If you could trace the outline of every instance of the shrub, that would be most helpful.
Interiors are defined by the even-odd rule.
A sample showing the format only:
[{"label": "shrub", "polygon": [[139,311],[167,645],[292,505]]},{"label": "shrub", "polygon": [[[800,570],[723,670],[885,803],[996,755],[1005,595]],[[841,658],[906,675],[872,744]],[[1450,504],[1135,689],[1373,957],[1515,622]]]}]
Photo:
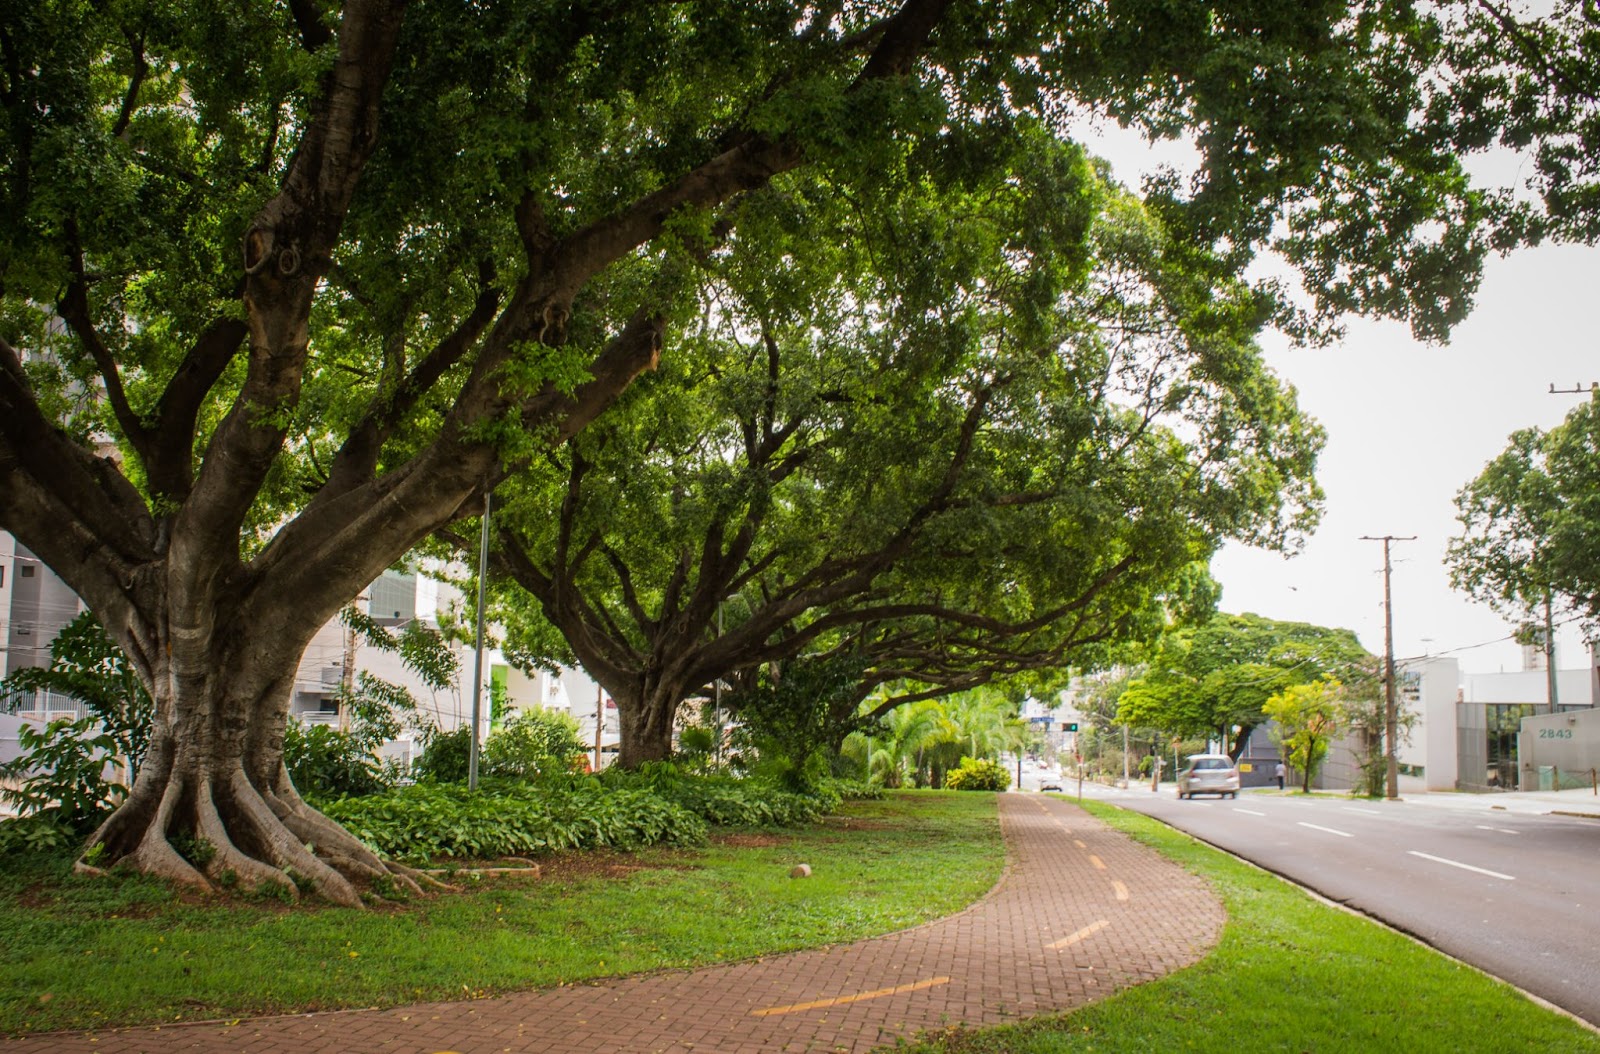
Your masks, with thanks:
[{"label": "shrub", "polygon": [[302,793],[322,800],[379,793],[394,784],[393,770],[383,765],[373,754],[371,744],[365,738],[322,725],[303,726],[292,719],[285,730],[284,760],[296,788]]},{"label": "shrub", "polygon": [[957,768],[948,772],[945,778],[945,788],[953,790],[970,790],[999,791],[1007,789],[1010,784],[1010,775],[1002,765],[992,760],[963,757]]},{"label": "shrub", "polygon": [[608,790],[592,779],[566,787],[494,782],[474,793],[459,785],[417,785],[370,797],[348,799],[328,805],[324,812],[383,855],[419,862],[445,857],[474,859],[599,847],[633,849],[658,843],[695,844],[705,839],[705,822],[682,807],[644,790]]},{"label": "shrub", "polygon": [[65,830],[85,834],[126,796],[127,788],[117,780],[106,775],[110,760],[119,751],[115,737],[101,730],[100,722],[92,716],[76,720],[56,719],[42,729],[23,723],[18,731],[21,756],[0,766],[0,779],[19,781],[15,788],[0,788],[0,797],[14,805],[21,816],[37,816]]},{"label": "shrub", "polygon": [[412,775],[420,781],[439,783],[456,783],[467,781],[470,758],[471,738],[471,726],[463,726],[451,732],[432,729],[423,734],[423,751],[413,764]]},{"label": "shrub", "polygon": [[490,735],[483,745],[483,771],[490,776],[525,780],[572,771],[575,761],[585,753],[585,746],[578,738],[578,725],[570,715],[540,708],[522,711]]}]

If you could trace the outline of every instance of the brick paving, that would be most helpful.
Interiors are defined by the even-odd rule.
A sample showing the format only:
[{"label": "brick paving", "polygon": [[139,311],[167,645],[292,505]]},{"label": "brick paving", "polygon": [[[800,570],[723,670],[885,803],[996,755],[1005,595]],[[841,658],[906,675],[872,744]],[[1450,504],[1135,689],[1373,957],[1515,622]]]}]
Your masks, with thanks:
[{"label": "brick paving", "polygon": [[1208,887],[1179,867],[1096,821],[1067,800],[1007,793],[998,798],[1008,854],[1003,880],[986,897],[959,914],[890,935],[849,944],[690,971],[666,971],[603,983],[537,990],[484,1000],[150,1028],[42,1035],[0,1043],[0,1054],[471,1054],[534,1051],[544,1054],[653,1054],[657,1052],[863,1052],[930,1030],[958,1024],[991,1025],[1074,1008],[1195,962],[1219,939],[1224,911]]}]

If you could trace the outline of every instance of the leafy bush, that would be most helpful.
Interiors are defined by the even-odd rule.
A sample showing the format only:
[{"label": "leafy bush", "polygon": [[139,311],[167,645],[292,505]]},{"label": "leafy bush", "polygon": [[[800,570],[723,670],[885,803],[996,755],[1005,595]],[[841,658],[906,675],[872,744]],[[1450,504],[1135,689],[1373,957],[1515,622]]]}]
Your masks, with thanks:
[{"label": "leafy bush", "polygon": [[711,776],[687,775],[671,761],[645,764],[636,770],[609,768],[600,777],[605,786],[622,788],[643,788],[690,811],[714,826],[739,827],[787,826],[812,822],[838,806],[840,798],[821,786],[806,792],[791,791],[772,781],[715,775]]},{"label": "leafy bush", "polygon": [[31,814],[0,821],[0,855],[54,852],[81,845],[83,835],[79,832],[62,825],[58,818],[47,814]]},{"label": "leafy bush", "polygon": [[50,645],[50,666],[19,669],[0,683],[0,694],[14,698],[20,694],[47,690],[79,700],[109,738],[105,760],[117,759],[128,769],[126,783],[131,785],[148,746],[154,711],[153,701],[122,651],[108,635],[91,612],[83,612],[62,628]]},{"label": "leafy bush", "polygon": [[608,790],[592,779],[569,787],[495,782],[474,793],[459,785],[417,785],[366,798],[351,798],[328,805],[324,812],[385,856],[419,862],[441,857],[474,859],[599,847],[633,849],[658,843],[697,844],[705,839],[706,823],[688,811],[645,790]]},{"label": "leafy bush", "polygon": [[947,773],[945,779],[945,788],[953,790],[970,790],[999,791],[1007,789],[1010,784],[1010,774],[997,761],[963,757],[957,768]]},{"label": "leafy bush", "polygon": [[445,784],[466,782],[469,773],[471,738],[471,726],[463,726],[451,732],[432,729],[423,733],[423,751],[413,764],[412,774],[418,781]]},{"label": "leafy bush", "polygon": [[296,788],[302,793],[321,800],[379,793],[394,784],[393,769],[379,762],[367,737],[337,730],[326,725],[303,726],[292,719],[285,730],[284,760]]},{"label": "leafy bush", "polygon": [[525,780],[573,771],[574,762],[585,753],[585,745],[578,739],[578,724],[569,714],[539,708],[522,711],[490,735],[483,745],[483,770],[490,776]]},{"label": "leafy bush", "polygon": [[106,775],[110,760],[119,751],[116,738],[103,731],[96,717],[53,720],[43,730],[25,723],[18,728],[21,756],[0,766],[0,780],[18,782],[16,787],[0,787],[0,798],[13,804],[21,816],[38,816],[66,830],[85,834],[95,826],[102,815],[115,807],[128,793],[122,782]]}]

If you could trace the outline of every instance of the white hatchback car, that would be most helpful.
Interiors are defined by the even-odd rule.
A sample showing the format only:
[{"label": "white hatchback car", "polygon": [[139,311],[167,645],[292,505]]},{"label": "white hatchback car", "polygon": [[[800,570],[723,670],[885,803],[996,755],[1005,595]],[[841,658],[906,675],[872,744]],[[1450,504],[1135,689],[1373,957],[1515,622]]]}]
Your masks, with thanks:
[{"label": "white hatchback car", "polygon": [[1212,794],[1236,798],[1240,787],[1240,775],[1231,758],[1226,755],[1199,754],[1189,756],[1188,764],[1179,774],[1177,781],[1177,792],[1180,799],[1191,798],[1198,794]]}]

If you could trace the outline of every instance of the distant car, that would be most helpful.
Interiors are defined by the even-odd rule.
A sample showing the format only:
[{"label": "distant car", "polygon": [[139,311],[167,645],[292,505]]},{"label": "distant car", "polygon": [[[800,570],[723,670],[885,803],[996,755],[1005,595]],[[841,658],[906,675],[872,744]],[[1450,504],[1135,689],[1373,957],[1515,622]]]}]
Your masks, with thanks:
[{"label": "distant car", "polygon": [[1054,791],[1058,792],[1062,792],[1063,788],[1060,784],[1053,782],[1048,782],[1041,785],[1040,790],[1042,792]]},{"label": "distant car", "polygon": [[1177,791],[1179,799],[1192,798],[1198,794],[1213,794],[1235,798],[1240,788],[1240,775],[1231,758],[1226,755],[1199,754],[1190,756],[1187,765],[1179,774],[1177,781]]}]

